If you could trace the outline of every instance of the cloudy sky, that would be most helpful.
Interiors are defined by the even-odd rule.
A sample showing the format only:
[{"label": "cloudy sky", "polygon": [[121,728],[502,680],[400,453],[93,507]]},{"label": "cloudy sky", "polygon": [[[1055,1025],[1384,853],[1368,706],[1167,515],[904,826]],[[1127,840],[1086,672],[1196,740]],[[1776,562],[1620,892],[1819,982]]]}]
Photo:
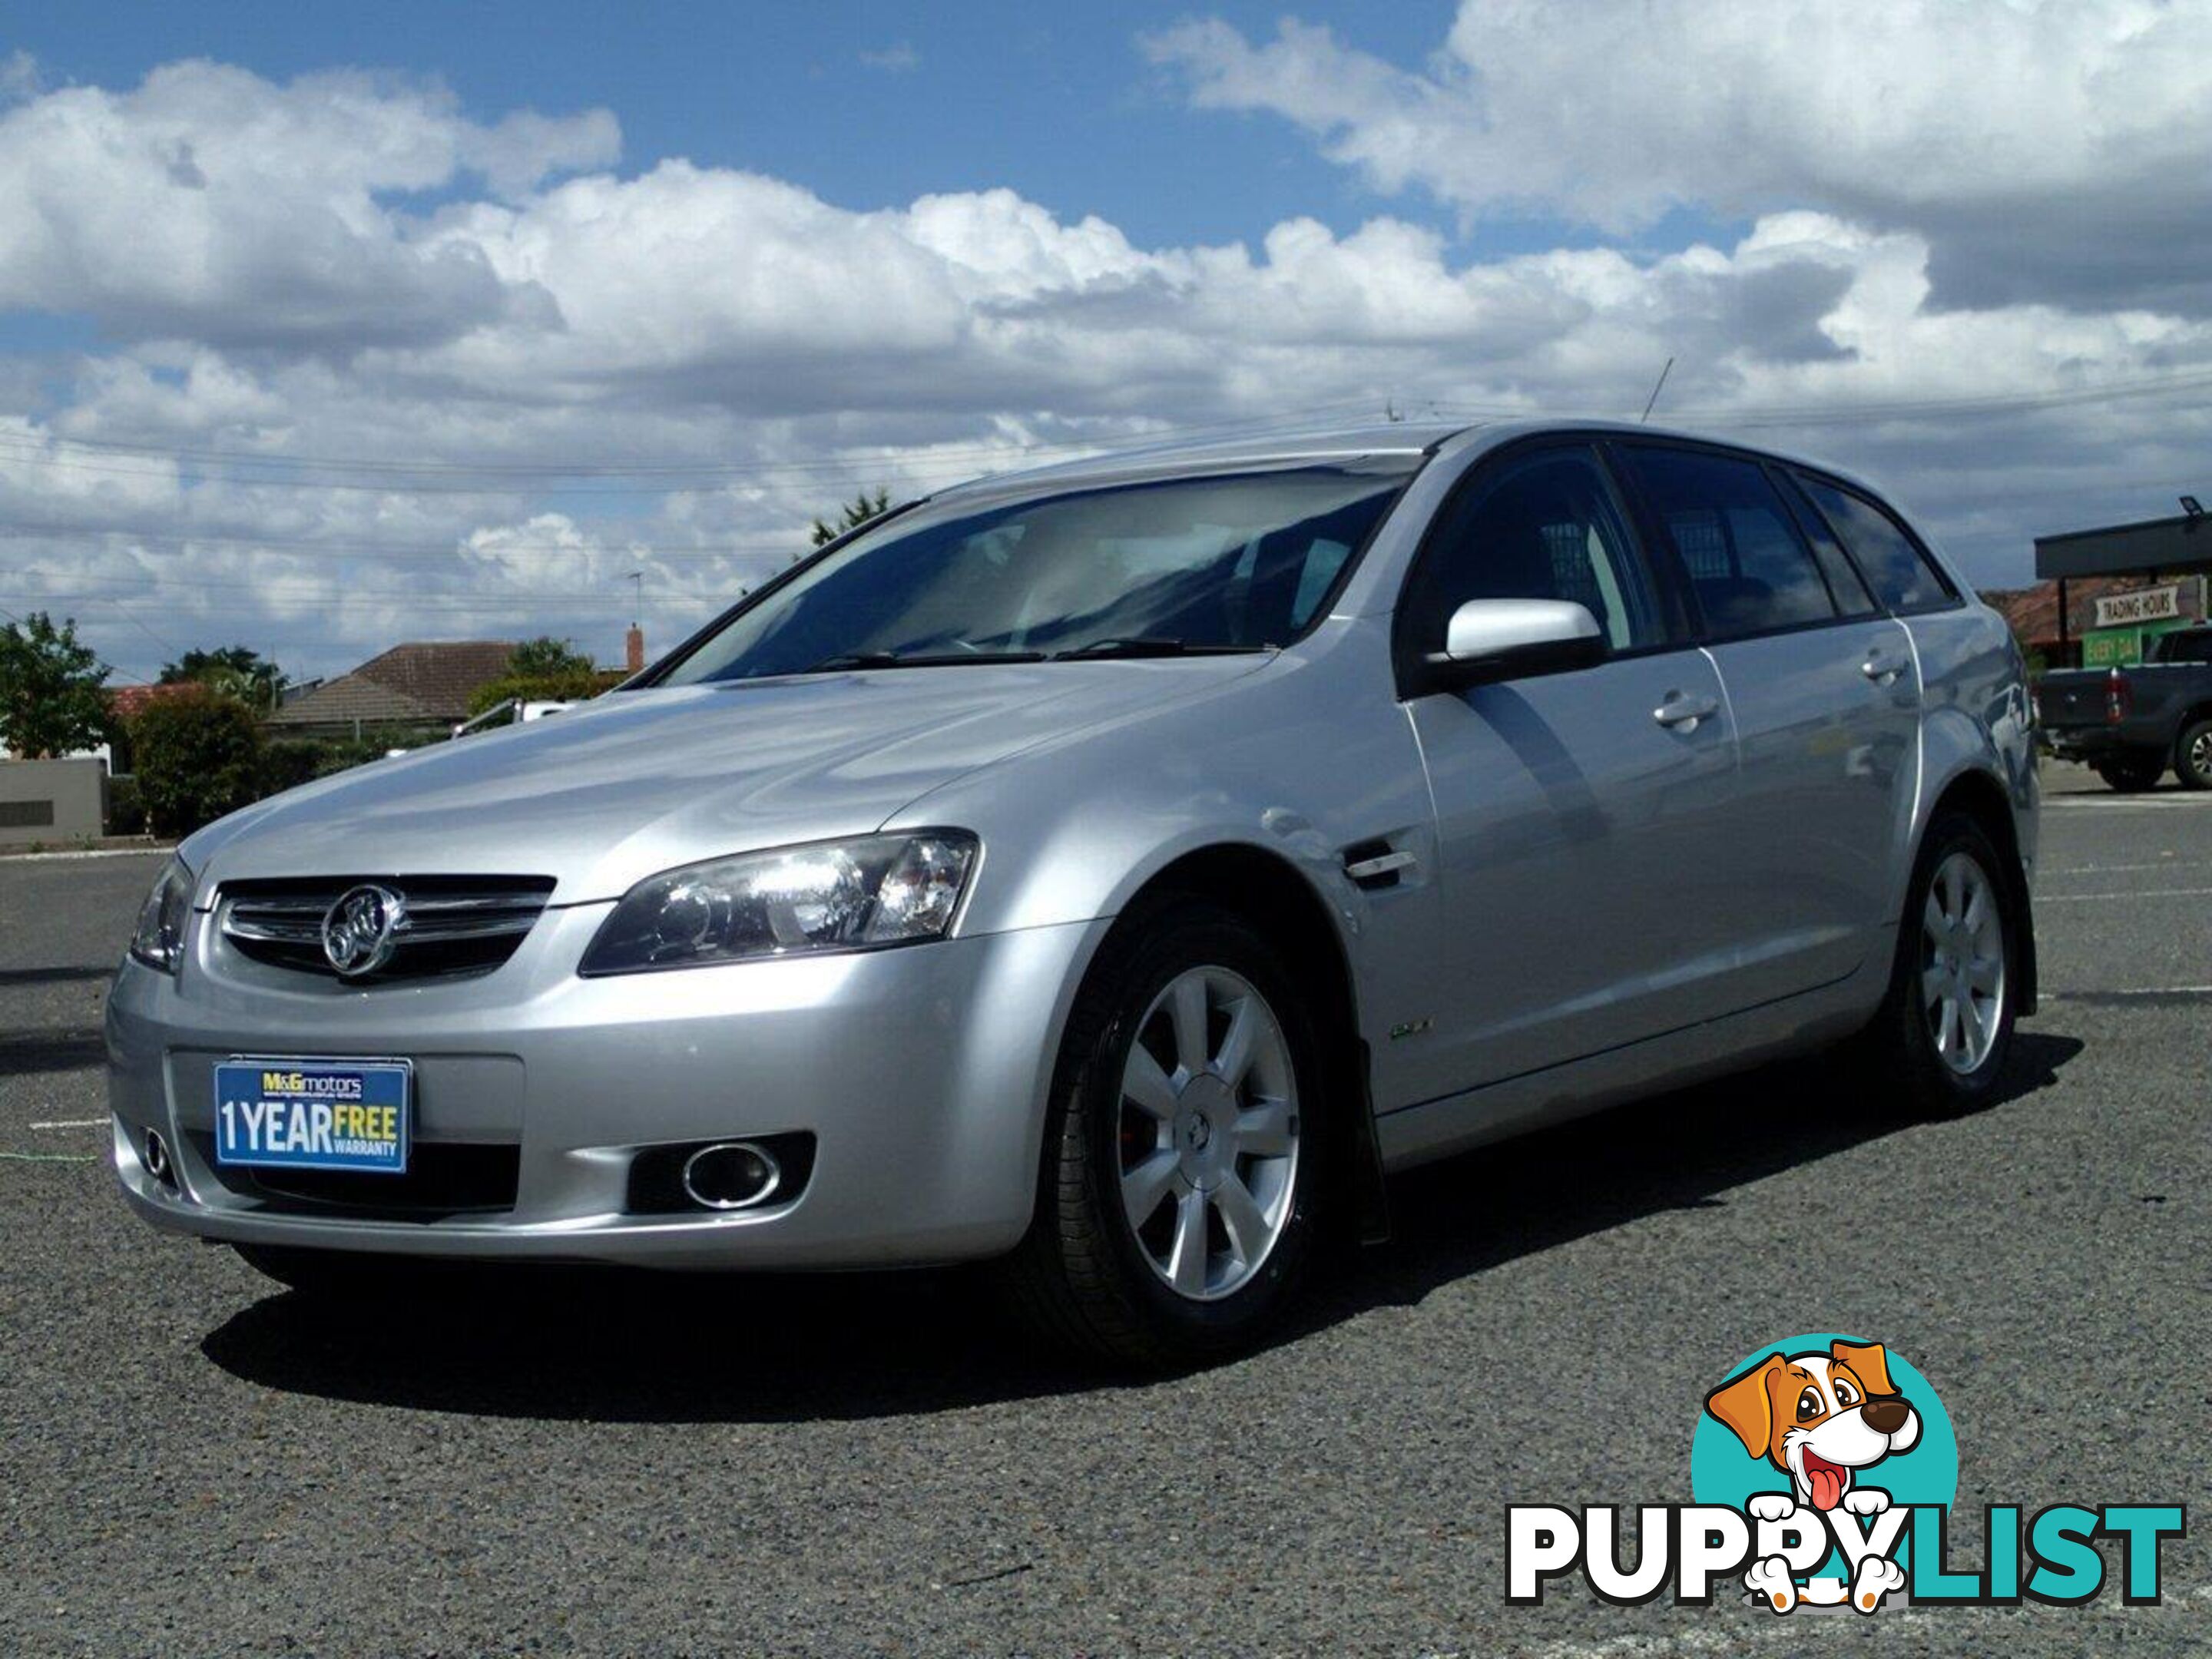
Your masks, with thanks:
[{"label": "cloudy sky", "polygon": [[71,614],[125,681],[191,647],[246,642],[300,674],[336,672],[398,639],[562,635],[612,660],[635,603],[661,646],[804,545],[807,519],[865,486],[903,493],[1146,436],[1381,415],[1635,414],[1673,356],[1657,417],[1830,457],[1882,478],[1984,585],[2024,582],[2035,532],[2164,514],[2212,471],[2212,0],[1402,0],[1390,7],[836,3],[680,7],[11,3],[0,18],[0,611]]}]

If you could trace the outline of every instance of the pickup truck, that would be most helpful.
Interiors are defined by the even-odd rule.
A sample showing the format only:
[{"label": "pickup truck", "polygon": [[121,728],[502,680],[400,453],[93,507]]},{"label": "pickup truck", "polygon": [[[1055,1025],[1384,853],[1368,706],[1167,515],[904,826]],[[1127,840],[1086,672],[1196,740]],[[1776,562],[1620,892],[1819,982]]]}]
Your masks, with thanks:
[{"label": "pickup truck", "polygon": [[2147,661],[2133,667],[2063,671],[2045,673],[2035,690],[2038,721],[2051,749],[2061,757],[2088,763],[2115,790],[2133,792],[2152,788],[2172,766],[2185,787],[2212,790],[2212,625],[2168,631],[2152,641]]}]

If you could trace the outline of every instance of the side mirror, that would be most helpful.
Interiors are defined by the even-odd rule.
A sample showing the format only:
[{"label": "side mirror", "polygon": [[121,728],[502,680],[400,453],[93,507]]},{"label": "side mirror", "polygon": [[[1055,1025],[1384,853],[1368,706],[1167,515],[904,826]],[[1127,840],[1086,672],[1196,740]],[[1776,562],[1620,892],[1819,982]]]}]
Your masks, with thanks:
[{"label": "side mirror", "polygon": [[1425,659],[1425,690],[1441,690],[1584,667],[1602,660],[1607,653],[1607,640],[1589,609],[1577,602],[1533,599],[1496,599],[1469,600],[1454,611],[1448,623],[1444,651]]}]

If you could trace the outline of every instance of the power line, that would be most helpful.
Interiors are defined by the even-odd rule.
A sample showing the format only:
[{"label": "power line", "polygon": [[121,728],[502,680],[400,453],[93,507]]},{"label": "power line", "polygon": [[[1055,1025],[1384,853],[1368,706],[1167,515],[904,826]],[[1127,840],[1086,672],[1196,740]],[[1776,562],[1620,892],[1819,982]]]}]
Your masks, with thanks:
[{"label": "power line", "polygon": [[118,598],[110,596],[106,602],[135,627],[165,652],[177,653],[178,648],[153,630],[150,627],[126,607]]},{"label": "power line", "polygon": [[[623,618],[626,602],[623,595],[452,594],[425,597],[385,589],[343,594],[274,596],[283,603],[307,604],[323,598],[359,599],[420,615],[499,612],[515,614],[537,611],[567,611]],[[71,590],[28,594],[19,590],[10,596],[36,606],[112,604],[119,597],[151,599],[161,590],[137,587],[120,596],[110,591]],[[717,609],[738,597],[741,590],[735,587],[722,592],[696,594],[658,593],[655,603],[663,608],[689,605]],[[281,614],[258,614],[252,619],[255,626],[289,627],[289,620]],[[205,619],[198,613],[179,611],[180,617],[190,614],[201,623]]]},{"label": "power line", "polygon": [[[94,656],[94,665],[102,670],[105,675],[110,677],[125,674],[125,671],[95,653]],[[20,626],[28,627],[27,619],[23,616],[0,606],[0,617]],[[125,675],[123,684],[128,685],[148,684],[154,683],[149,679],[137,679]],[[73,625],[74,618],[64,618],[64,626]]]},{"label": "power line", "polygon": [[[1365,398],[1319,405],[1279,416],[1166,426],[1103,440],[1096,438],[933,449],[884,445],[874,455],[739,463],[581,460],[534,462],[396,461],[168,447],[122,441],[0,433],[0,457],[47,468],[169,480],[164,469],[107,465],[52,451],[77,451],[173,461],[180,471],[226,466],[245,473],[222,480],[245,489],[276,488],[402,495],[613,495],[695,493],[726,483],[776,478],[817,479],[870,475],[899,466],[916,467],[925,475],[963,473],[969,463],[1144,447],[1182,437],[1268,436],[1372,401]],[[1741,409],[1688,409],[1675,416],[1734,428],[1838,425],[1929,416],[2014,413],[2212,388],[2212,368],[2041,392]],[[1439,414],[1482,419],[1539,415],[1539,409],[1437,401],[1428,405]],[[289,471],[335,471],[357,477],[313,478],[252,474]],[[501,479],[502,483],[434,483],[394,482],[420,477]],[[611,484],[549,484],[541,481],[567,477],[615,480]],[[704,480],[687,485],[665,482],[671,478]],[[660,481],[627,484],[625,479]]]},{"label": "power line", "polygon": [[[701,493],[731,483],[781,478],[808,482],[872,477],[903,466],[951,483],[969,476],[976,463],[1141,449],[1178,436],[1262,436],[1294,429],[1341,405],[1324,406],[1289,416],[1208,427],[1163,428],[1130,435],[1120,445],[1092,440],[994,446],[965,451],[912,447],[871,456],[673,468],[649,484],[549,484],[511,479],[498,483],[428,483],[394,482],[426,472],[502,479],[505,475],[490,467],[440,464],[400,466],[373,460],[314,462],[309,467],[356,473],[392,472],[393,478],[366,483],[349,478],[250,476],[258,468],[286,466],[295,459],[224,452],[221,462],[192,463],[192,452],[147,447],[127,453],[178,462],[177,471],[212,482],[204,467],[216,465],[245,470],[247,476],[223,476],[221,481],[242,489],[275,489],[411,495],[609,496]],[[171,481],[167,469],[103,465],[47,452],[80,445],[80,441],[0,433],[0,459],[56,471]],[[656,477],[653,464],[541,466],[530,478],[580,476],[617,479]],[[665,482],[668,476],[702,480],[687,484]]]},{"label": "power line", "polygon": [[659,548],[633,532],[611,532],[610,539],[597,546],[553,542],[498,543],[479,547],[466,546],[466,532],[445,544],[362,541],[342,538],[262,536],[222,531],[159,530],[120,525],[50,526],[26,520],[0,521],[0,540],[79,540],[100,536],[145,543],[234,545],[276,550],[323,551],[346,556],[445,559],[473,554],[488,560],[517,553],[635,558],[641,551],[655,559],[715,559],[804,551],[805,529],[799,526],[782,537],[763,536],[758,539]]},{"label": "power line", "polygon": [[[1674,411],[1670,419],[1736,429],[1771,426],[1826,426],[1950,415],[2008,414],[2212,389],[2212,369],[2198,369],[2172,375],[2036,392],[1767,407],[1684,409]],[[1434,406],[1443,415],[1472,418],[1501,413],[1486,406],[1444,402]],[[1531,408],[1510,411],[1510,418],[1542,418],[1544,410]]]},{"label": "power line", "polygon": [[[604,459],[518,462],[372,459],[217,448],[198,449],[129,441],[54,434],[41,440],[27,434],[0,434],[0,441],[52,445],[106,453],[250,465],[324,467],[347,471],[456,472],[476,475],[625,476],[656,472],[750,475],[847,465],[841,461],[765,463],[611,461]],[[939,459],[989,458],[1006,453],[1149,444],[1164,439],[1219,432],[1235,434],[1247,428],[1269,428],[1347,409],[1370,406],[1373,399],[1360,398],[1310,406],[1300,411],[1172,424],[1099,438],[975,445],[967,448],[922,449]],[[902,445],[881,445],[889,453],[878,459],[896,459]],[[1135,416],[1096,416],[1100,419],[1139,419]]]}]

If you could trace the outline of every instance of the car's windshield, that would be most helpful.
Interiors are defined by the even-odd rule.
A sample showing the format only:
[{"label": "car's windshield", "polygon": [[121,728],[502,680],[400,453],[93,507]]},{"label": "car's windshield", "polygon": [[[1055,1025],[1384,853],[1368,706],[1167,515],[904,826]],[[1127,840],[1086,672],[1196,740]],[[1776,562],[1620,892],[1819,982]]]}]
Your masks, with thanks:
[{"label": "car's windshield", "polygon": [[1417,456],[1392,456],[1034,494],[991,503],[945,502],[901,515],[830,553],[740,611],[674,666],[663,683],[675,684],[918,662],[954,662],[1265,648],[1292,639],[1310,624],[1351,556],[1419,463]]}]

